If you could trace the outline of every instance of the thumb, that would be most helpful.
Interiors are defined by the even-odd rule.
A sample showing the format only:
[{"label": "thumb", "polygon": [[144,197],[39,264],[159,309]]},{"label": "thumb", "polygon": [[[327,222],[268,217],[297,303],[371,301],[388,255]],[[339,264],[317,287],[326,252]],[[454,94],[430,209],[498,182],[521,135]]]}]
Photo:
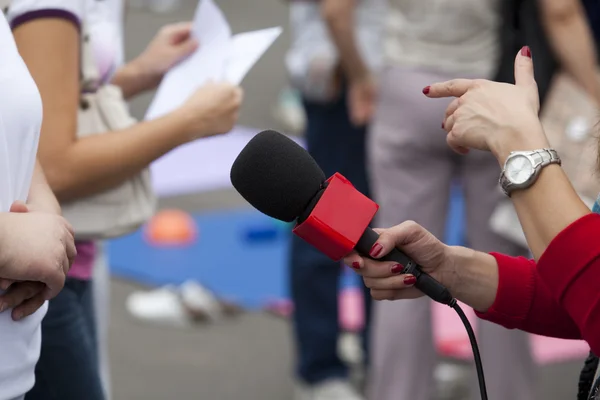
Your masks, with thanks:
[{"label": "thumb", "polygon": [[534,67],[529,46],[524,46],[517,55],[515,59],[514,69],[515,81],[515,85],[527,88],[532,96],[538,97],[538,90],[534,75]]},{"label": "thumb", "polygon": [[12,203],[12,204],[9,211],[11,212],[18,213],[25,213],[29,211],[29,210],[26,204],[20,201],[16,201]]},{"label": "thumb", "polygon": [[420,225],[413,221],[405,221],[405,222],[387,229],[373,229],[380,235],[377,241],[373,246],[369,254],[373,258],[380,258],[389,253],[394,247],[401,248],[404,246],[410,245],[420,240],[425,235],[432,235]]}]

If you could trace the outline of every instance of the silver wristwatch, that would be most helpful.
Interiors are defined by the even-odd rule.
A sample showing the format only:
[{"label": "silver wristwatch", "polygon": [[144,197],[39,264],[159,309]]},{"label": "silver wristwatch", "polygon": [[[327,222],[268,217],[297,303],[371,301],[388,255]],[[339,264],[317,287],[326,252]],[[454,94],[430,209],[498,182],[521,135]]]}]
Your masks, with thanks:
[{"label": "silver wristwatch", "polygon": [[561,164],[560,158],[555,150],[550,148],[530,151],[521,151],[511,152],[505,162],[499,181],[500,186],[506,195],[510,196],[513,191],[528,188],[534,184],[543,168],[548,165],[553,164]]}]

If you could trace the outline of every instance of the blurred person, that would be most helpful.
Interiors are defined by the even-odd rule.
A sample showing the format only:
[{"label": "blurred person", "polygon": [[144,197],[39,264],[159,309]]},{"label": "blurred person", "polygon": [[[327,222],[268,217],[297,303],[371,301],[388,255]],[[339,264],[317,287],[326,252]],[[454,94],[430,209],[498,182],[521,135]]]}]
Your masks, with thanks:
[{"label": "blurred person", "polygon": [[[230,131],[237,119],[242,97],[241,89],[228,84],[212,83],[200,88],[178,109],[158,119],[141,122],[123,130],[82,137],[78,137],[77,116],[83,87],[80,78],[82,54],[81,43],[89,43],[93,60],[100,77],[97,82],[85,82],[95,88],[110,83],[119,87],[125,99],[156,87],[166,71],[197,48],[198,44],[190,35],[190,23],[180,23],[163,27],[141,55],[119,67],[122,50],[122,21],[120,17],[123,5],[120,0],[12,0],[8,14],[19,51],[39,88],[43,103],[44,118],[41,130],[39,160],[46,169],[48,182],[60,202],[65,203],[109,190],[135,176],[153,161],[174,148],[196,139]],[[36,367],[36,382],[26,399],[96,400],[106,398],[100,379],[91,281],[94,263],[98,255],[98,248],[94,240],[78,240],[77,244],[78,254],[62,292],[50,302],[48,312],[42,323],[44,332],[40,360]],[[84,25],[89,36],[80,38]]]},{"label": "blurred person", "polygon": [[[520,39],[533,37],[553,51],[563,67],[596,98],[600,98],[595,73],[595,54],[585,17],[577,0],[540,0],[539,4],[529,1],[466,0],[454,1],[390,0],[386,18],[384,40],[384,68],[380,73],[369,69],[347,31],[356,2],[338,0],[330,14],[330,28],[340,53],[344,70],[351,79],[349,83],[351,112],[357,119],[374,113],[369,135],[369,169],[374,197],[381,206],[377,221],[380,225],[393,225],[412,218],[437,236],[444,235],[451,182],[457,178],[464,188],[466,207],[466,240],[473,248],[484,251],[496,250],[515,255],[527,254],[528,250],[494,233],[489,225],[490,218],[503,196],[494,186],[500,169],[491,155],[475,151],[462,158],[451,152],[440,135],[440,124],[430,116],[442,113],[449,101],[443,99],[428,101],[419,93],[428,82],[445,80],[457,76],[466,78],[513,79],[502,75],[507,48],[513,60],[513,47]],[[433,393],[431,382],[436,361],[433,343],[430,302],[427,298],[409,302],[376,304],[374,312],[370,388],[370,400],[427,400]],[[490,398],[530,399],[534,394],[534,367],[527,334],[511,332],[486,322],[478,325],[484,362],[489,371]],[[518,26],[513,26],[514,15],[522,17]],[[498,35],[500,31],[511,34],[501,41]],[[397,337],[412,337],[410,341],[398,341]],[[501,30],[507,26],[514,30],[508,32]],[[524,16],[537,18],[534,22]],[[548,73],[548,85],[552,76]]]},{"label": "blurred person", "polygon": [[40,354],[42,320],[48,309],[47,300],[57,295],[63,287],[66,276],[76,252],[71,225],[61,215],[61,209],[46,181],[42,170],[36,159],[39,135],[42,122],[42,107],[38,90],[17,49],[5,16],[0,15],[0,147],[0,274],[0,353],[2,357],[0,368],[0,400],[22,400],[25,394],[34,385],[34,368]]},{"label": "blurred person", "polygon": [[494,80],[514,83],[513,71],[514,55],[522,46],[527,45],[535,55],[534,65],[542,109],[556,72],[560,68],[570,75],[596,103],[600,104],[600,81],[597,75],[597,49],[600,44],[600,3],[594,0],[509,0],[502,2],[503,23],[500,30],[501,54],[498,71]]},{"label": "blurred person", "polygon": [[[337,51],[331,40],[324,20],[330,17],[330,0],[314,1],[292,1],[290,3],[290,15],[292,42],[286,61],[292,85],[300,92],[306,119],[306,136],[307,149],[327,175],[340,172],[354,183],[361,192],[368,194],[369,190],[365,162],[365,136],[368,119],[351,119],[348,106],[348,76],[341,71]],[[335,399],[354,400],[363,398],[350,382],[348,369],[338,353],[338,340],[340,336],[338,313],[338,291],[342,265],[331,260],[294,235],[292,239],[290,254],[290,272],[291,296],[294,304],[293,325],[296,348],[297,399],[316,400]],[[380,58],[379,49],[379,16],[380,8],[377,1],[367,1],[357,14],[357,19],[349,26],[348,34],[359,38],[362,50],[375,69]],[[367,338],[369,327],[369,296],[365,294],[366,324],[363,334],[365,344],[364,349],[368,360]]]},{"label": "blurred person", "polygon": [[[591,211],[580,198],[560,165],[560,156],[550,146],[538,117],[540,102],[530,50],[525,46],[514,60],[515,85],[481,80],[455,79],[426,86],[426,96],[431,99],[454,97],[441,117],[445,128],[447,145],[460,156],[476,151],[489,151],[503,168],[499,185],[511,200],[516,208],[534,260],[497,253],[486,253],[458,246],[446,246],[417,222],[409,221],[388,229],[379,230],[380,236],[370,255],[376,259],[388,253],[394,247],[398,247],[447,288],[455,298],[473,308],[480,318],[513,329],[557,338],[586,340],[593,354],[600,354],[600,332],[598,280],[600,273],[600,248],[596,235],[600,228],[600,196]],[[423,295],[414,288],[416,277],[401,274],[402,268],[392,263],[363,258],[354,253],[344,258],[346,263],[355,265],[376,300],[416,299]],[[582,370],[577,400],[591,400],[600,399],[600,374],[597,357]],[[525,153],[540,158],[528,164],[518,161]]]}]

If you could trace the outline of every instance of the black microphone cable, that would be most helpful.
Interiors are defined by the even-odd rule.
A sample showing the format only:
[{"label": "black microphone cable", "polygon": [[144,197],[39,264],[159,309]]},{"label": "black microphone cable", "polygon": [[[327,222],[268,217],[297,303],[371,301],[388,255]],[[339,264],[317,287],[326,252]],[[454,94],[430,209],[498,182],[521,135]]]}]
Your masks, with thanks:
[{"label": "black microphone cable", "polygon": [[448,305],[450,307],[455,310],[463,323],[468,335],[474,358],[481,398],[483,400],[488,400],[485,378],[480,353],[474,331],[469,320],[455,298],[453,298]]}]

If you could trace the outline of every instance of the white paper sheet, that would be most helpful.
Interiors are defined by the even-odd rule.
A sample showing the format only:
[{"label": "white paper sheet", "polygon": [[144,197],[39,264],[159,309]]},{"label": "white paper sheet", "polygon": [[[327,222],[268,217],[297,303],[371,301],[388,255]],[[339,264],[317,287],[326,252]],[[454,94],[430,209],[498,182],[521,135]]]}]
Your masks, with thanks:
[{"label": "white paper sheet", "polygon": [[146,114],[146,119],[154,119],[170,112],[182,105],[198,88],[208,81],[220,81],[224,80],[234,84],[239,84],[251,68],[271,45],[281,33],[282,29],[279,27],[239,34],[232,37],[231,29],[222,12],[212,0],[200,0],[193,22],[193,35],[199,42],[199,47],[196,52],[173,68],[164,77]]},{"label": "white paper sheet", "polygon": [[280,35],[282,32],[282,27],[275,27],[266,29],[237,34],[232,38],[230,46],[231,51],[225,65],[224,80],[234,84],[240,84],[245,76],[260,58],[268,49]]}]

